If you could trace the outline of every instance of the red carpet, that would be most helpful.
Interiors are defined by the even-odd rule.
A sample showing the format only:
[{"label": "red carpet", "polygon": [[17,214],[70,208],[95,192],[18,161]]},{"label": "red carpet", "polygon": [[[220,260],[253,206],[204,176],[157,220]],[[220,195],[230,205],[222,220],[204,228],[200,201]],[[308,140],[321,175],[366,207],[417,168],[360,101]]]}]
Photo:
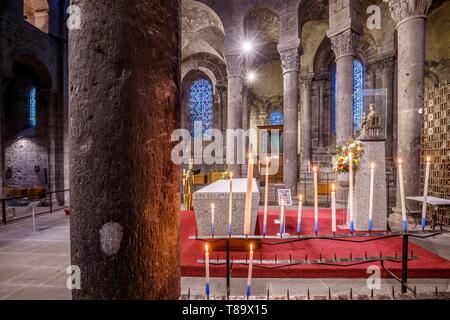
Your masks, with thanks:
[{"label": "red carpet", "polygon": [[[276,253],[278,260],[289,259],[289,255],[294,259],[304,259],[306,254],[311,259],[318,259],[321,253],[323,259],[332,259],[336,253],[337,258],[349,258],[351,253],[353,258],[364,257],[366,251],[369,256],[390,256],[401,255],[402,243],[401,237],[397,237],[365,243],[353,243],[316,239],[281,245],[270,245],[264,244],[260,250],[255,251],[255,259],[273,259]],[[253,271],[253,277],[258,278],[368,278],[366,270],[369,265],[380,265],[379,262],[369,262],[365,264],[348,267],[312,265],[291,266],[280,269],[267,269],[255,267]],[[204,242],[188,239],[195,234],[196,227],[195,214],[190,211],[182,211],[181,216],[181,270],[182,276],[203,277],[205,272],[204,265],[196,262],[204,256]],[[417,258],[409,263],[409,271],[408,276],[412,278],[450,278],[450,262],[443,258],[409,241],[409,250]],[[319,234],[331,234],[331,214],[329,209],[322,209],[319,213]],[[314,215],[313,210],[304,210],[302,222],[302,234],[314,234]],[[297,211],[287,211],[287,220],[286,232],[296,234]],[[279,226],[273,223],[278,216],[278,211],[270,211],[268,215],[268,234],[273,235],[278,232]],[[241,265],[233,265],[232,277],[247,277],[247,266]],[[211,277],[225,277],[225,266],[216,266],[212,265],[211,270]],[[401,263],[386,262],[385,266],[397,274],[401,275]],[[225,260],[225,252],[211,252],[211,259],[219,258]],[[257,233],[262,229],[263,213],[258,212]],[[232,258],[237,259],[245,259],[246,253],[233,253]],[[339,212],[338,224],[343,221],[343,212]],[[389,277],[383,271],[383,277]],[[339,234],[347,231],[338,230]]]}]

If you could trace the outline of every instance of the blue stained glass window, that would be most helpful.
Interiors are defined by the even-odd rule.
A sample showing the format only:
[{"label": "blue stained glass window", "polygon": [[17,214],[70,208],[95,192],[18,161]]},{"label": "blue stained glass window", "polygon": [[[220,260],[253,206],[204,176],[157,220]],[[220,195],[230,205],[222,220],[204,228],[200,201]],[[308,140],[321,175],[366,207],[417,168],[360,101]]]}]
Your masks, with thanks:
[{"label": "blue stained glass window", "polygon": [[334,69],[331,73],[330,86],[330,99],[331,103],[330,114],[330,130],[331,134],[335,135],[336,133],[336,111],[337,93],[337,89],[336,72]]},{"label": "blue stained glass window", "polygon": [[355,58],[353,66],[354,72],[354,87],[352,107],[353,111],[353,125],[355,131],[360,131],[362,126],[363,101],[364,81],[364,69],[363,65],[361,61]]},{"label": "blue stained glass window", "polygon": [[32,87],[30,91],[29,98],[29,123],[31,127],[35,127],[36,125],[36,87]]},{"label": "blue stained glass window", "polygon": [[212,84],[206,79],[202,78],[195,81],[191,86],[189,92],[190,101],[189,105],[190,117],[191,120],[190,127],[191,136],[195,139],[205,138],[207,139],[211,138],[211,132],[213,121],[213,93]]},{"label": "blue stained glass window", "polygon": [[277,110],[273,110],[270,114],[269,117],[269,124],[272,125],[282,125],[283,123],[283,115],[281,111]]}]

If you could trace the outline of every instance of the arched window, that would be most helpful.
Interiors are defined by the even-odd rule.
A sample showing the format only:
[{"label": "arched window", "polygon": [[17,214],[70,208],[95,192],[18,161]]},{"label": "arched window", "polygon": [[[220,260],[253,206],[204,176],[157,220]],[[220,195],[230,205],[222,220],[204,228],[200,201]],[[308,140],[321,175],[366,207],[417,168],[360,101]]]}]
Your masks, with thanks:
[{"label": "arched window", "polygon": [[277,110],[272,110],[269,116],[269,124],[272,125],[282,125],[283,123],[283,115],[281,111]]},{"label": "arched window", "polygon": [[211,131],[213,123],[213,90],[211,82],[205,78],[201,78],[195,81],[194,81],[189,90],[189,96],[190,126],[191,135],[196,139],[204,138],[207,139],[211,138]]},{"label": "arched window", "polygon": [[26,21],[34,26],[38,29],[44,32],[48,32],[49,23],[49,19],[48,14],[49,10],[48,1],[46,0],[24,0],[23,5],[23,14]]},{"label": "arched window", "polygon": [[[353,122],[353,129],[356,133],[361,130],[362,122],[364,86],[364,67],[362,63],[359,59],[355,59],[353,65],[353,69],[354,87],[352,104]],[[330,72],[330,130],[332,134],[336,134],[336,115],[337,93],[337,77],[335,67]]]},{"label": "arched window", "polygon": [[354,131],[360,131],[362,124],[363,103],[364,83],[364,69],[363,65],[361,61],[355,58],[353,66],[354,84],[353,100],[352,104],[353,114],[353,121]]},{"label": "arched window", "polygon": [[36,87],[33,86],[30,91],[29,96],[29,123],[31,127],[36,127]]},{"label": "arched window", "polygon": [[336,135],[336,111],[337,93],[337,89],[336,72],[335,68],[333,68],[330,75],[330,105],[331,103],[330,112],[330,130],[331,134]]}]

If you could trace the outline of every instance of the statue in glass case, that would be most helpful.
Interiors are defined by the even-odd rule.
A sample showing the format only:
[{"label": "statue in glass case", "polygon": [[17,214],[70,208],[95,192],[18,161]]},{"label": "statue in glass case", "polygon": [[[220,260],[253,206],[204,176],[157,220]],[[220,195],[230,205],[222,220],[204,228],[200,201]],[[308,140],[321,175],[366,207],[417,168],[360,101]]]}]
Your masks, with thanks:
[{"label": "statue in glass case", "polygon": [[383,137],[383,128],[382,117],[380,113],[376,109],[376,105],[372,103],[369,106],[369,111],[367,114],[363,112],[362,127],[360,138],[362,139],[366,138],[367,139],[375,139]]}]

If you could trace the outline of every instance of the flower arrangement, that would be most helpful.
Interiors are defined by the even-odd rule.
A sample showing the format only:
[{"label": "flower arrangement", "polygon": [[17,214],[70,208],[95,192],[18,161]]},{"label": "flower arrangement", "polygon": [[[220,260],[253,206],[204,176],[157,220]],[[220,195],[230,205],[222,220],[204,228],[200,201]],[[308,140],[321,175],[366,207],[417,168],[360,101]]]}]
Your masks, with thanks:
[{"label": "flower arrangement", "polygon": [[348,140],[345,144],[336,148],[336,154],[332,160],[333,166],[333,170],[339,174],[345,173],[349,172],[350,158],[350,152],[352,156],[352,160],[353,168],[357,169],[361,161],[361,158],[364,153],[364,149],[363,144],[359,141],[352,138]]}]

